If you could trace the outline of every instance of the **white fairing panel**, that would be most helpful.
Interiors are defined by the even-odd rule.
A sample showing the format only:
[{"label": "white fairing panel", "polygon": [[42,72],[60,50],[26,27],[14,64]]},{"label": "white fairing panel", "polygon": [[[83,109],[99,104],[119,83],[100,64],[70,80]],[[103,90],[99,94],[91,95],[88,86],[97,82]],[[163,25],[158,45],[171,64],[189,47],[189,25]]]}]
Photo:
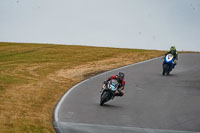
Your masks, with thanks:
[{"label": "white fairing panel", "polygon": [[166,57],[166,59],[169,63],[173,58],[173,55],[172,54],[168,54]]}]

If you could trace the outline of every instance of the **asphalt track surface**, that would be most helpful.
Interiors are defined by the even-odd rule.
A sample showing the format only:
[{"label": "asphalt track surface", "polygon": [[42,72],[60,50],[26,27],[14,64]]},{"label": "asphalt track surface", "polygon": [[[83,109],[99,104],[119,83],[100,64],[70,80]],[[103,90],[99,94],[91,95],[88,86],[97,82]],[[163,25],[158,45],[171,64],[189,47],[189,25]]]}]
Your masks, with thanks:
[{"label": "asphalt track surface", "polygon": [[[61,98],[54,111],[54,120],[53,124],[56,131],[60,133],[122,133],[168,133],[186,133],[200,132],[200,54],[180,54],[179,57],[178,64],[169,76],[161,76],[162,68],[162,62],[161,58],[154,59],[124,67],[101,74],[86,80],[73,87]],[[119,71],[124,72],[126,76],[125,79],[126,83],[125,90],[125,95],[122,97],[117,97],[113,100],[108,102],[103,106],[99,105],[100,94],[99,92],[105,79],[111,75],[118,73]]]}]

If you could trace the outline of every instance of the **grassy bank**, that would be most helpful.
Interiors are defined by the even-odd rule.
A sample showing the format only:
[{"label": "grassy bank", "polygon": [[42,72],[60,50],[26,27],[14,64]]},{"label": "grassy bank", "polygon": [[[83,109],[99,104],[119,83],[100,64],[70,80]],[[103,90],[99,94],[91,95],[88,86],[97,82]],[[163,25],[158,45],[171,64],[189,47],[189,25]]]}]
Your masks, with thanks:
[{"label": "grassy bank", "polygon": [[0,132],[38,132],[55,132],[52,126],[52,117],[53,109],[60,97],[71,87],[82,80],[98,73],[122,66],[138,62],[163,55],[163,51],[144,50],[134,49],[105,48],[80,46],[60,45],[38,44],[30,44],[8,43],[0,43]]}]

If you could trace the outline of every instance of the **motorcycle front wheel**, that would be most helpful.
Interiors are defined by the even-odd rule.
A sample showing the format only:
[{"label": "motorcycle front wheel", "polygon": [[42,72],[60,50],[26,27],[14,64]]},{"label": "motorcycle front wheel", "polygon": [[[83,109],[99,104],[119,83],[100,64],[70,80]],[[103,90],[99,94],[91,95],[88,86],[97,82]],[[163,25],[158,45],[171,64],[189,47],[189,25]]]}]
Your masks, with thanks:
[{"label": "motorcycle front wheel", "polygon": [[100,103],[101,107],[106,101],[107,103],[109,96],[108,92],[104,92],[102,96],[101,95]]},{"label": "motorcycle front wheel", "polygon": [[164,64],[163,67],[163,73],[161,74],[165,75],[165,72],[168,76],[169,74],[169,65],[168,64]]}]

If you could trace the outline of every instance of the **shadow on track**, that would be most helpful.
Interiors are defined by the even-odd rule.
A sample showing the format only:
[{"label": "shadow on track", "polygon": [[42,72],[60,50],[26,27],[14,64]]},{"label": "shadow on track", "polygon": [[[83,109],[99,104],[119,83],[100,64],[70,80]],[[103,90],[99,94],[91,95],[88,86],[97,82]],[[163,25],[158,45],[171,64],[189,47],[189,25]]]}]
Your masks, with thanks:
[{"label": "shadow on track", "polygon": [[105,104],[101,106],[99,104],[97,105],[103,108],[113,108],[118,109],[116,108],[121,108],[123,107],[111,104]]}]

